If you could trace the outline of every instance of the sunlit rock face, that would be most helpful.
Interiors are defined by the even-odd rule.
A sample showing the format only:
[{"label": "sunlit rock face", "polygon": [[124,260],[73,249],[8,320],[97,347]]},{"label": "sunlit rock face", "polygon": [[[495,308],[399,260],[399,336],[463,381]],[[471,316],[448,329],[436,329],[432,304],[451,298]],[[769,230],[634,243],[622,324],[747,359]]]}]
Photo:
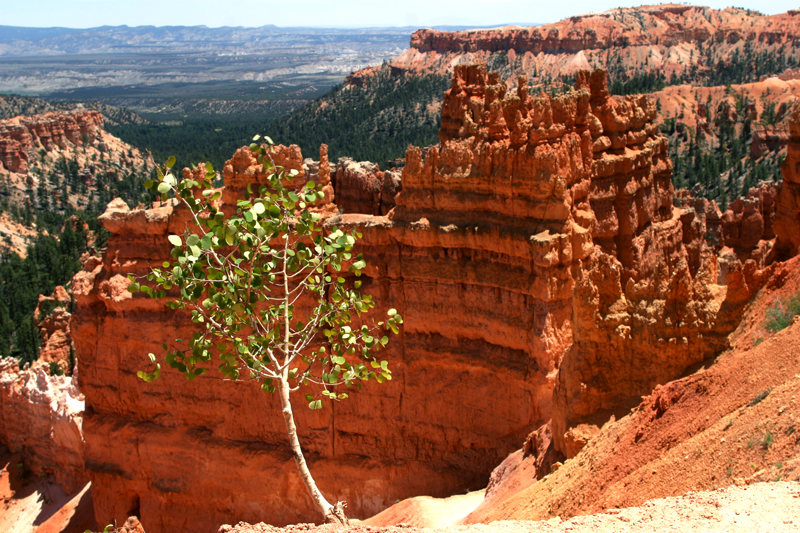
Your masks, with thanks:
[{"label": "sunlit rock face", "polygon": [[[409,148],[400,182],[392,177],[395,207],[383,216],[383,184],[378,197],[372,174],[354,168],[346,180],[334,182],[336,203],[323,206],[328,226],[357,226],[364,236],[359,245],[368,263],[364,288],[378,303],[377,314],[394,306],[406,321],[387,352],[394,372],[391,383],[366,387],[346,401],[316,412],[299,410],[299,433],[314,475],[329,500],[347,500],[350,516],[367,517],[404,497],[422,494],[441,496],[485,486],[491,471],[535,429],[552,420],[552,457],[573,456],[596,427],[665,381],[721,349],[741,307],[761,280],[758,268],[729,260],[722,280],[718,260],[705,246],[705,217],[672,206],[671,164],[654,122],[656,107],[647,97],[609,97],[604,72],[579,73],[575,90],[556,97],[530,94],[524,77],[512,91],[481,64],[456,67],[452,87],[444,96],[440,144],[429,149]],[[98,522],[121,521],[135,509],[149,532],[210,531],[232,520],[284,524],[318,519],[289,454],[277,400],[250,383],[228,383],[213,373],[190,382],[170,370],[150,385],[135,377],[162,344],[193,332],[191,321],[156,301],[126,292],[128,273],[142,274],[169,256],[168,233],[180,233],[190,220],[186,212],[170,203],[137,211],[116,200],[100,219],[112,234],[104,257],[90,259],[73,281],[77,308],[72,324],[87,409],[85,424],[86,455]],[[247,149],[240,149],[225,168],[223,201],[230,209],[249,183],[262,183],[267,176]],[[334,192],[325,148],[318,164],[305,162],[298,146],[278,147],[275,160]],[[359,206],[337,215],[339,198]]]}]

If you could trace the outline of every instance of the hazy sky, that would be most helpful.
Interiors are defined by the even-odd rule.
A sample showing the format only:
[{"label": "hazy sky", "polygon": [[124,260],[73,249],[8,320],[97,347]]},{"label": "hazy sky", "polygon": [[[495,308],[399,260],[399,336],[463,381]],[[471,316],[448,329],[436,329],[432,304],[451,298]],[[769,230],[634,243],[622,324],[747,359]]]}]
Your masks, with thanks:
[{"label": "hazy sky", "polygon": [[[0,25],[47,27],[58,26],[81,28],[105,25],[156,25],[259,26],[269,24],[284,26],[347,27],[385,26],[426,26],[447,24],[485,26],[506,23],[542,23],[553,22],[573,15],[623,6],[634,6],[642,3],[619,0],[408,0],[397,1],[377,0],[245,0],[224,1],[215,0],[0,0]],[[739,7],[752,8],[768,14],[780,13],[798,7],[796,0],[730,0]],[[718,8],[728,7],[730,2],[711,1],[690,3]]]}]

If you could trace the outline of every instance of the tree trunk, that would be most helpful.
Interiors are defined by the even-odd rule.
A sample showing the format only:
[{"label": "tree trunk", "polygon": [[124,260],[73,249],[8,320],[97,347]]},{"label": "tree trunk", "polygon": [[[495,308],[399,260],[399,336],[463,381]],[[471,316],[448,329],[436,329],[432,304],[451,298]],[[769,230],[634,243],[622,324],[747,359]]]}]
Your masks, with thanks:
[{"label": "tree trunk", "polygon": [[313,501],[328,523],[333,523],[349,525],[349,522],[344,512],[345,502],[339,502],[334,506],[327,501],[318,488],[309,470],[300,445],[290,400],[290,388],[287,381],[281,380],[280,385],[280,397],[283,415],[290,445],[299,473]]}]

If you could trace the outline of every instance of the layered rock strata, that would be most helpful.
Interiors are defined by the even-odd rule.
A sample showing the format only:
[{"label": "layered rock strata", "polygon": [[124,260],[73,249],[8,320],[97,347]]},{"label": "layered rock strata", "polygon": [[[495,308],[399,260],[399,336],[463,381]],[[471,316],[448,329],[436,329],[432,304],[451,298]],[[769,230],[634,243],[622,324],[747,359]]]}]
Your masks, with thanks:
[{"label": "layered rock strata", "polygon": [[82,434],[82,423],[84,407],[84,399],[71,377],[49,375],[45,368],[19,370],[17,360],[12,358],[0,359],[0,441],[15,452],[21,452],[26,465],[36,475],[54,475],[57,483],[61,485],[66,493],[72,493],[85,484],[88,478],[84,465],[84,450]]},{"label": "layered rock strata", "polygon": [[[298,423],[312,471],[329,499],[347,500],[352,516],[371,515],[401,498],[421,494],[440,496],[484,486],[491,471],[534,430],[551,421],[552,436],[532,447],[550,458],[574,455],[609,417],[640,401],[641,396],[722,348],[741,307],[761,281],[756,265],[734,268],[720,286],[717,261],[704,244],[705,225],[695,211],[674,208],[666,141],[657,134],[655,104],[646,97],[609,97],[604,72],[580,73],[576,90],[556,97],[529,94],[524,77],[512,91],[482,65],[456,66],[452,88],[445,94],[440,144],[429,149],[409,148],[396,207],[385,216],[354,213],[329,216],[326,225],[357,226],[364,236],[359,246],[368,263],[364,288],[383,309],[397,308],[405,318],[403,331],[387,350],[395,379],[321,411],[301,411]],[[315,519],[313,508],[296,473],[275,399],[252,384],[231,384],[212,374],[190,382],[168,369],[159,381],[147,385],[135,377],[162,343],[191,333],[192,322],[155,301],[127,293],[127,273],[141,274],[170,255],[166,234],[182,232],[189,218],[170,202],[147,210],[131,210],[119,200],[100,219],[112,234],[104,257],[90,259],[72,282],[78,307],[72,323],[86,404],[86,465],[93,483],[97,521],[122,520],[135,509],[149,531],[211,531],[232,518],[281,524]],[[248,183],[259,183],[265,176],[249,150],[241,149],[225,168],[223,202],[233,205]],[[281,147],[280,163],[323,180],[323,164],[305,166],[298,147]],[[337,178],[336,201],[347,195]]]},{"label": "layered rock strata", "polygon": [[469,30],[451,33],[427,29],[419,30],[412,35],[410,48],[389,64],[397,70],[450,72],[456,64],[474,61],[486,61],[509,74],[527,74],[532,83],[553,79],[598,65],[615,65],[616,74],[625,80],[639,73],[659,73],[667,77],[687,75],[693,78],[699,73],[712,69],[719,63],[740,63],[749,46],[753,50],[798,58],[800,54],[796,45],[800,36],[800,11],[794,10],[785,13],[768,16],[749,10],[734,8],[717,10],[702,6],[664,4],[631,8],[622,8],[571,17],[555,23],[532,27],[504,27],[487,30]]},{"label": "layered rock strata", "polygon": [[490,30],[469,30],[451,33],[427,29],[418,30],[411,36],[411,47],[420,51],[463,51],[467,52],[490,51],[542,52],[546,53],[575,52],[598,49],[603,50],[615,47],[650,45],[672,46],[688,42],[709,42],[732,44],[745,40],[761,43],[795,43],[800,37],[793,17],[800,16],[797,12],[768,16],[741,9],[732,8],[718,11],[701,6],[669,4],[612,10],[606,12],[575,16],[556,23],[533,27],[507,27]]},{"label": "layered rock strata", "polygon": [[9,171],[23,173],[27,172],[29,161],[35,150],[40,149],[51,151],[56,147],[63,149],[67,148],[67,142],[77,146],[86,140],[93,141],[103,128],[103,115],[97,111],[76,110],[76,111],[59,111],[46,113],[32,118],[22,117],[0,121],[0,163]]}]

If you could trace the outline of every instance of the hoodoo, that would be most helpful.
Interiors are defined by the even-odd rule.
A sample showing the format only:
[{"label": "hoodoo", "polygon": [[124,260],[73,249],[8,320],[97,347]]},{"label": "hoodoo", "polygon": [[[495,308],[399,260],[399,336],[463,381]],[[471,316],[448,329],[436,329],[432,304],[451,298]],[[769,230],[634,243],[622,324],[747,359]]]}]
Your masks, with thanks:
[{"label": "hoodoo", "polygon": [[[485,486],[491,470],[536,429],[553,438],[536,444],[553,458],[574,456],[604,422],[627,411],[655,387],[723,349],[747,301],[766,279],[756,262],[728,258],[721,278],[719,259],[704,241],[706,214],[674,207],[667,143],[655,126],[656,108],[650,97],[610,97],[604,71],[578,73],[576,89],[557,97],[530,94],[524,76],[512,90],[483,65],[458,65],[444,100],[440,144],[425,151],[409,147],[395,208],[385,216],[350,213],[328,216],[327,225],[358,225],[365,236],[359,243],[368,265],[364,289],[386,308],[396,307],[405,319],[404,329],[388,350],[395,380],[381,388],[361,391],[348,401],[319,411],[299,412],[299,431],[320,488],[332,500],[346,500],[352,516],[368,516],[405,497],[421,494],[440,496]],[[126,291],[128,273],[143,273],[169,255],[168,233],[181,233],[188,215],[168,202],[145,210],[114,201],[100,219],[112,234],[104,257],[90,259],[72,283],[77,305],[72,327],[87,410],[84,423],[86,467],[93,484],[95,511],[99,523],[122,522],[134,510],[151,533],[174,531],[210,532],[231,519],[285,524],[313,519],[313,507],[300,485],[276,410],[265,407],[276,400],[253,385],[228,383],[212,373],[191,382],[168,370],[157,383],[145,384],[135,376],[164,339],[178,338],[192,330],[189,318]],[[225,168],[225,203],[232,203],[261,171],[250,151],[241,148]],[[377,184],[368,195],[342,192],[349,181],[336,182],[336,198],[354,198],[376,214]],[[306,174],[299,148],[293,146],[279,151],[284,165]],[[307,175],[330,187],[330,168],[325,150],[322,163]]]}]

